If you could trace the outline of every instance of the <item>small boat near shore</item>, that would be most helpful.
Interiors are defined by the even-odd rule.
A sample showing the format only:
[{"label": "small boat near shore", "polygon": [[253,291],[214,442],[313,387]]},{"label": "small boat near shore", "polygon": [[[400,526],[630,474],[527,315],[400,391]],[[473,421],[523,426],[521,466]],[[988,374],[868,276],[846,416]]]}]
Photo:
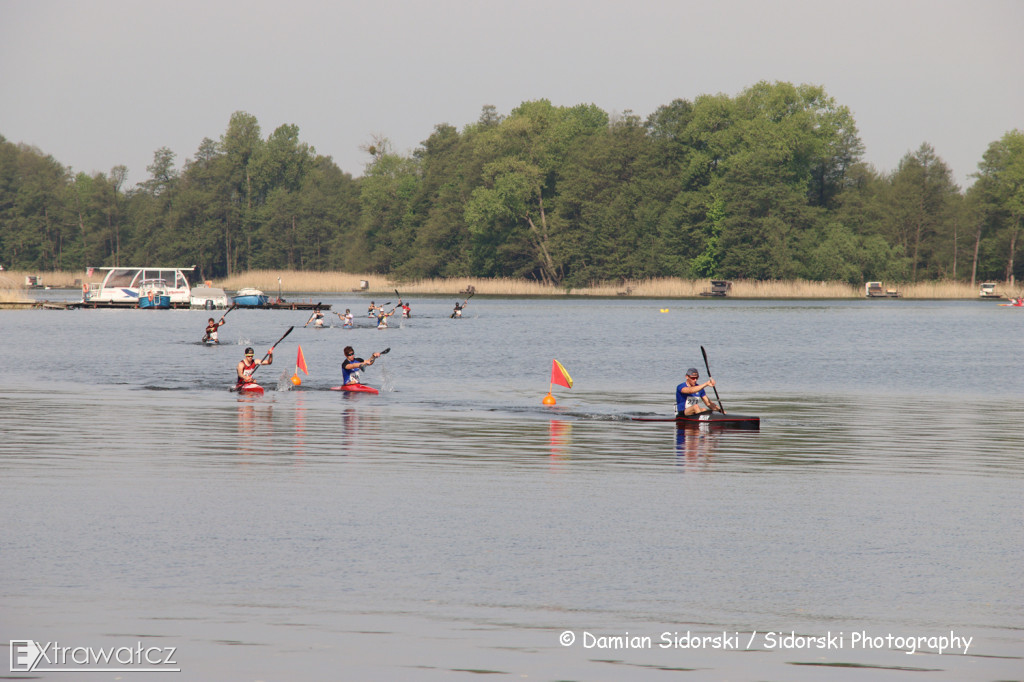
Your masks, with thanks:
[{"label": "small boat near shore", "polygon": [[674,417],[659,418],[655,417],[631,417],[631,421],[648,422],[674,422],[677,428],[706,426],[714,428],[726,428],[760,430],[760,418],[756,416],[742,415],[729,413],[711,412],[705,412],[700,414],[688,415],[678,415]]},{"label": "small boat near shore", "polygon": [[238,290],[233,298],[234,304],[240,307],[265,307],[269,302],[269,296],[259,289],[249,287]]},{"label": "small boat near shore", "polygon": [[150,279],[144,281],[139,285],[138,306],[141,309],[167,309],[171,308],[171,298],[168,292],[168,287],[167,282],[163,279]]},{"label": "small boat near shore", "polygon": [[191,289],[190,300],[190,308],[194,310],[197,309],[205,309],[209,310],[218,309],[227,309],[231,304],[229,298],[223,289],[210,286],[198,286]]}]

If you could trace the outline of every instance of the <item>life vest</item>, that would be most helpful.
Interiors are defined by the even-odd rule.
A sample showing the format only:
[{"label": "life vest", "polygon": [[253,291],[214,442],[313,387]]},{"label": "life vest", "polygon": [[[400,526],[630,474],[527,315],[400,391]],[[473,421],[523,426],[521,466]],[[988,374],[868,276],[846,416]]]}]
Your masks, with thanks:
[{"label": "life vest", "polygon": [[237,382],[238,387],[252,382],[251,375],[255,368],[258,366],[254,359],[250,364],[243,360],[243,374],[246,379],[239,378]]}]

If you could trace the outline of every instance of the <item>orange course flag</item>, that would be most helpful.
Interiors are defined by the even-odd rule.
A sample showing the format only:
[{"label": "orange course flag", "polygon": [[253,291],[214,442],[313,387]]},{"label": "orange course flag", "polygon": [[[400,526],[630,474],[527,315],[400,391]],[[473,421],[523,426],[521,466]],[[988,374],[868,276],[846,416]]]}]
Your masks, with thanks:
[{"label": "orange course flag", "polygon": [[298,347],[298,351],[296,369],[296,375],[300,369],[307,375],[309,374],[306,362],[300,344]]},{"label": "orange course flag", "polygon": [[551,384],[558,384],[566,387],[571,388],[573,384],[573,380],[562,364],[555,360],[553,360],[551,379]]}]

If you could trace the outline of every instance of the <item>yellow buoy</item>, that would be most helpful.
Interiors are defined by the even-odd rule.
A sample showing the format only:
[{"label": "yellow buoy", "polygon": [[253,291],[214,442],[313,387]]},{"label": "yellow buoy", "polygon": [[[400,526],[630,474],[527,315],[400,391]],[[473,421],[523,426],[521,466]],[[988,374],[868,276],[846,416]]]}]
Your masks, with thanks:
[{"label": "yellow buoy", "polygon": [[293,385],[297,386],[301,384],[301,378],[296,374],[294,374],[291,378],[291,383],[292,381]]},{"label": "yellow buoy", "polygon": [[550,392],[543,398],[542,403],[545,405],[556,405],[556,400]]},{"label": "yellow buoy", "polygon": [[668,313],[669,311],[669,309],[668,308],[667,308],[660,309],[660,312],[663,313]]}]

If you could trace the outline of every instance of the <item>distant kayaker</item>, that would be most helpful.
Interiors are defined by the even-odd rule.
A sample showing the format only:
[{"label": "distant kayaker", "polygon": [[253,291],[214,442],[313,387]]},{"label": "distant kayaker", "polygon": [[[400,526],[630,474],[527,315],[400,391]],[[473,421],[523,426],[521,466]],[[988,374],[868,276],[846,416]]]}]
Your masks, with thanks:
[{"label": "distant kayaker", "polygon": [[269,350],[266,360],[256,360],[254,357],[254,351],[252,347],[245,348],[245,356],[243,360],[239,362],[236,368],[237,379],[236,388],[240,388],[246,384],[253,383],[252,374],[256,368],[261,365],[270,365],[273,361],[273,347]]},{"label": "distant kayaker", "polygon": [[388,327],[387,318],[393,315],[395,311],[395,309],[385,313],[381,307],[378,312],[377,319],[377,329],[384,329]]},{"label": "distant kayaker", "polygon": [[350,310],[346,308],[344,316],[340,316],[343,321],[343,328],[353,328],[354,317]]},{"label": "distant kayaker", "polygon": [[342,364],[343,378],[343,384],[359,383],[359,374],[361,369],[374,363],[375,359],[382,355],[378,352],[373,353],[369,361],[365,361],[361,358],[356,357],[353,347],[347,345],[344,349],[345,359]]},{"label": "distant kayaker", "polygon": [[215,322],[214,318],[209,318],[208,323],[205,330],[205,334],[202,340],[204,342],[210,342],[219,344],[218,331],[219,327],[225,325],[225,319],[223,315],[219,322]]},{"label": "distant kayaker", "polygon": [[403,303],[400,299],[399,303],[402,309],[402,318],[411,318],[411,307],[407,302]]},{"label": "distant kayaker", "polygon": [[376,317],[377,307],[372,300],[368,308],[368,317]]},{"label": "distant kayaker", "polygon": [[461,304],[456,300],[453,312],[451,316],[453,318],[461,318],[463,309],[468,303],[468,298]]},{"label": "distant kayaker", "polygon": [[722,411],[721,406],[716,404],[708,398],[705,391],[706,387],[715,387],[715,381],[710,377],[704,384],[698,384],[699,372],[695,367],[687,368],[685,382],[678,385],[676,390],[677,412],[681,415],[689,415],[698,414],[709,411]]},{"label": "distant kayaker", "polygon": [[307,326],[310,322],[314,322],[314,327],[318,327],[322,328],[324,324],[324,315],[320,308],[316,307],[313,312],[309,321],[306,322]]}]

